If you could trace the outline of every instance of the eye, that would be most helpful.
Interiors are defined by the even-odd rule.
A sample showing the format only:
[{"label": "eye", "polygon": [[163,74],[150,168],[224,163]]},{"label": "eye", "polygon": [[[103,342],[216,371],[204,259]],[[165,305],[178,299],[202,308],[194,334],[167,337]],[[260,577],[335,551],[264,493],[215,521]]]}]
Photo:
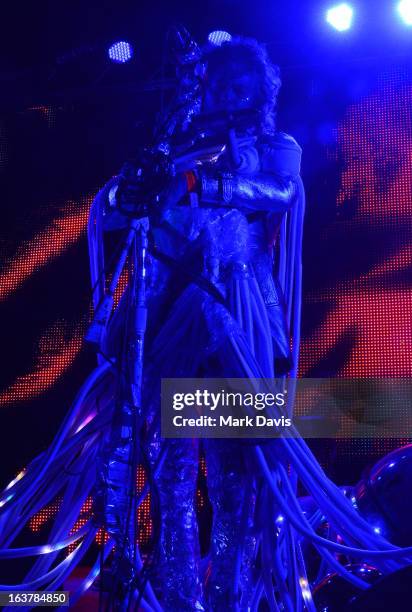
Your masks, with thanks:
[{"label": "eye", "polygon": [[237,84],[239,85],[234,84],[233,89],[237,96],[243,98],[250,96],[250,92],[249,88],[242,84]]},{"label": "eye", "polygon": [[236,96],[242,103],[246,103],[250,102],[252,97],[248,89],[244,87],[234,87],[234,92]]}]

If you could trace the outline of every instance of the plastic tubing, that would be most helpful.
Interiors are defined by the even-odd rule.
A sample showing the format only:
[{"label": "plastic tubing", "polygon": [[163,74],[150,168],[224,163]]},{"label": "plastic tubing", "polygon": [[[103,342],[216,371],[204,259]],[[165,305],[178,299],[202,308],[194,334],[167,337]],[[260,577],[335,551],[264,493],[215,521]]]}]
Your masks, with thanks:
[{"label": "plastic tubing", "polygon": [[[40,468],[38,473],[26,489],[21,494],[21,498],[27,498],[32,492],[44,475],[47,469],[56,456],[65,438],[70,430],[81,407],[91,388],[101,376],[113,366],[112,362],[105,362],[96,368],[86,380],[79,392],[72,408],[65,419],[59,432],[45,454],[43,466]],[[16,502],[18,497],[16,493],[10,501]],[[6,502],[2,508],[6,509],[9,502]]]},{"label": "plastic tubing", "polygon": [[17,558],[47,554],[63,549],[75,542],[86,534],[92,522],[88,521],[85,525],[80,528],[75,534],[59,542],[52,545],[46,545],[27,547],[20,548],[0,549],[0,558],[3,559]]},{"label": "plastic tubing", "polygon": [[22,590],[26,590],[30,591],[45,583],[50,579],[55,578],[66,566],[70,565],[80,549],[83,545],[82,541],[67,557],[54,568],[45,574],[32,581],[25,583],[20,583],[16,585],[0,585],[0,591]]},{"label": "plastic tubing", "polygon": [[255,447],[257,458],[276,500],[297,531],[314,542],[333,551],[360,558],[370,557],[378,559],[383,558],[403,557],[412,553],[412,547],[402,548],[395,548],[391,550],[370,550],[351,547],[332,542],[322,537],[299,524],[295,517],[290,511],[288,505],[277,489],[277,485],[274,482],[263,453],[260,447]]}]

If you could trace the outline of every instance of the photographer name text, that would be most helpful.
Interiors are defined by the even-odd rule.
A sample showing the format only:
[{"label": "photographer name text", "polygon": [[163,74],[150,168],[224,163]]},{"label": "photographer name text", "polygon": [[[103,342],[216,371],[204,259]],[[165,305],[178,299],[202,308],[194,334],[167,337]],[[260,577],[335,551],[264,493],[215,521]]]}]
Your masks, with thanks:
[{"label": "photographer name text", "polygon": [[235,428],[242,427],[259,427],[282,428],[289,427],[293,424],[290,418],[282,416],[279,418],[269,418],[263,415],[248,416],[242,417],[233,417],[232,415],[215,417],[204,415],[194,418],[183,417],[182,415],[175,415],[172,420],[174,427],[231,427]]}]

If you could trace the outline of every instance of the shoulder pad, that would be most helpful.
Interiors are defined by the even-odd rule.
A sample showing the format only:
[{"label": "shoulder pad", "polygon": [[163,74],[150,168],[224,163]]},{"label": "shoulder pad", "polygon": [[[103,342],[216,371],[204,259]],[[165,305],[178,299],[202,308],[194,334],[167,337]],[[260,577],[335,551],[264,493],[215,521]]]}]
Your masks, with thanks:
[{"label": "shoulder pad", "polygon": [[279,131],[275,133],[270,135],[263,135],[258,141],[263,145],[276,147],[279,146],[287,146],[296,147],[300,148],[300,147],[295,138],[289,134]]},{"label": "shoulder pad", "polygon": [[267,135],[259,139],[260,150],[261,168],[263,172],[267,171],[290,176],[297,176],[300,172],[300,168],[302,149],[294,138],[290,135],[283,132],[277,132],[272,135]]}]

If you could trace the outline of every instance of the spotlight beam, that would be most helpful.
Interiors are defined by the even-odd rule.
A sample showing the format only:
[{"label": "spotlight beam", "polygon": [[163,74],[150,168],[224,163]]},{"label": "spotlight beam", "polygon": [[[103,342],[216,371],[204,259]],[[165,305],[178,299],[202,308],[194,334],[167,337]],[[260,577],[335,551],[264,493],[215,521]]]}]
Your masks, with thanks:
[{"label": "spotlight beam", "polygon": [[326,16],[326,21],[334,28],[338,31],[344,31],[349,30],[352,24],[353,14],[354,12],[352,6],[346,3],[342,3],[332,7],[327,11]]},{"label": "spotlight beam", "polygon": [[412,26],[412,0],[402,0],[398,3],[397,8],[397,10],[403,22],[407,25]]}]

